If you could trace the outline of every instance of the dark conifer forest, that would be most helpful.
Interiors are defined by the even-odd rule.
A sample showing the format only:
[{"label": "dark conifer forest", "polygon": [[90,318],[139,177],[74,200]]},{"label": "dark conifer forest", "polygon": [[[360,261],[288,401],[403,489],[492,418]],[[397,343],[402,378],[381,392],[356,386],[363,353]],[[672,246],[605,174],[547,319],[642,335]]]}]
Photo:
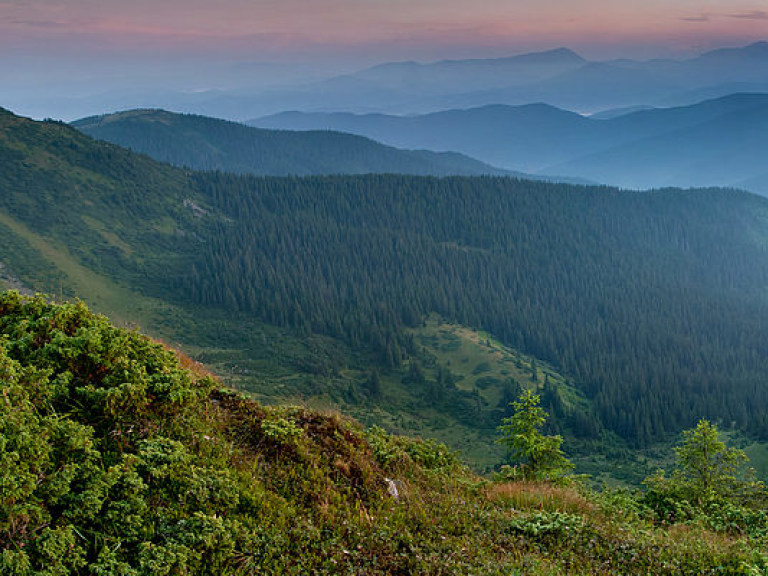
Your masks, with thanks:
[{"label": "dark conifer forest", "polygon": [[289,329],[298,335],[328,335],[353,348],[372,350],[384,371],[408,361],[416,347],[406,328],[419,326],[429,314],[490,333],[505,344],[554,366],[591,400],[591,418],[637,447],[665,439],[704,416],[762,439],[768,438],[768,393],[762,384],[768,374],[766,307],[768,303],[768,200],[740,191],[718,189],[638,192],[487,177],[338,176],[295,178],[250,177],[177,170],[111,145],[98,143],[59,122],[35,123],[4,113],[1,152],[4,169],[0,175],[4,262],[27,278],[65,287],[73,275],[55,261],[62,251],[42,257],[29,238],[57,243],[76,264],[148,296],[165,300],[190,311],[220,310]]},{"label": "dark conifer forest", "polygon": [[759,385],[768,368],[768,328],[765,324],[768,255],[763,243],[765,200],[738,192],[719,190],[670,190],[641,193],[501,179],[428,179],[386,176],[269,180],[213,175],[196,176],[195,184],[213,208],[223,214],[192,263],[190,274],[178,275],[173,288],[196,303],[247,312],[277,324],[375,346],[389,363],[396,363],[408,350],[401,331],[432,311],[459,323],[488,330],[506,343],[552,363],[582,383],[605,425],[639,445],[661,439],[704,414],[746,428],[763,438],[768,431],[764,410],[768,395]]}]

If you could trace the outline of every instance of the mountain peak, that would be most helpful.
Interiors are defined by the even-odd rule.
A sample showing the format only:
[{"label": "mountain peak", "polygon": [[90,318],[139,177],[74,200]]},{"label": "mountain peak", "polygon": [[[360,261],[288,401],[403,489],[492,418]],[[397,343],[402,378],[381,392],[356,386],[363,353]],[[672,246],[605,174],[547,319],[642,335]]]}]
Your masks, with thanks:
[{"label": "mountain peak", "polygon": [[144,108],[139,108],[108,113],[86,117],[72,122],[71,124],[76,127],[86,125],[119,121],[131,118],[140,118],[168,116],[170,113],[162,109]]},{"label": "mountain peak", "polygon": [[[543,51],[526,53],[513,56],[494,59],[486,59],[485,62],[498,62],[509,63],[514,62],[532,64],[552,64],[556,63],[563,64],[579,64],[588,62],[585,59],[571,49],[564,47],[559,47],[552,49]],[[463,62],[483,62],[483,60],[466,60]]]},{"label": "mountain peak", "polygon": [[757,49],[765,51],[768,51],[768,41],[759,41],[754,43],[753,43],[743,48],[745,50],[750,50]]},{"label": "mountain peak", "polygon": [[725,58],[729,59],[738,58],[768,58],[768,41],[759,41],[742,47],[726,48],[717,49],[703,54],[698,58],[702,59],[721,59]]},{"label": "mountain peak", "polygon": [[559,47],[550,50],[528,54],[530,56],[534,55],[543,56],[547,56],[559,58],[566,58],[574,60],[585,61],[585,59],[577,53],[569,48],[565,47]]},{"label": "mountain peak", "polygon": [[534,64],[579,64],[588,62],[583,57],[567,47],[559,47],[553,49],[537,52],[533,52],[504,57],[494,58],[448,59],[429,63],[420,63],[413,61],[388,62],[376,65],[366,69],[362,73],[378,72],[396,70],[410,70],[433,67],[461,65],[474,65],[478,64],[485,65],[517,63]]}]

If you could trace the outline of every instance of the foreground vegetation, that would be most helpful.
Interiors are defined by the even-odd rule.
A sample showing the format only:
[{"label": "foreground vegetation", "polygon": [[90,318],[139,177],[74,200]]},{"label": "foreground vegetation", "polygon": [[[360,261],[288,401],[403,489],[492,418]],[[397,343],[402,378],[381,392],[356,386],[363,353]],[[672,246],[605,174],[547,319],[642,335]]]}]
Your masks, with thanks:
[{"label": "foreground vegetation", "polygon": [[762,550],[768,524],[762,512],[734,503],[723,525],[704,522],[712,513],[660,518],[646,501],[624,493],[595,494],[574,483],[559,485],[520,481],[494,483],[470,474],[442,444],[393,436],[378,427],[366,429],[342,416],[293,407],[268,408],[222,388],[202,367],[135,332],[117,328],[79,303],[56,305],[10,292],[0,295],[0,551],[0,574],[86,575],[227,574],[756,574],[768,569]]}]

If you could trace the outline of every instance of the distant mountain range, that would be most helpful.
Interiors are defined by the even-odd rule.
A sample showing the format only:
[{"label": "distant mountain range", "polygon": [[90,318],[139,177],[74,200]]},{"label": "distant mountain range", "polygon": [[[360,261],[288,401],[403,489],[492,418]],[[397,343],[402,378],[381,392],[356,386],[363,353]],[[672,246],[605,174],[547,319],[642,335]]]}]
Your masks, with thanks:
[{"label": "distant mountain range", "polygon": [[290,110],[325,112],[344,111],[359,113],[420,114],[454,108],[468,108],[494,104],[518,105],[541,102],[582,113],[632,106],[681,106],[738,92],[768,92],[768,42],[758,42],[745,47],[718,49],[687,60],[660,59],[647,61],[626,60],[589,61],[567,48],[495,59],[451,60],[424,64],[413,62],[388,63],[354,73],[288,89],[276,89],[259,93],[197,94],[195,102],[188,101],[186,105],[201,113],[239,119]]},{"label": "distant mountain range", "polygon": [[610,109],[643,106],[663,107],[682,106],[739,92],[768,92],[768,42],[759,42],[744,47],[719,49],[688,59],[622,60],[590,61],[566,48],[500,58],[437,61],[432,63],[390,62],[352,73],[319,80],[315,76],[303,84],[266,87],[258,74],[238,68],[229,79],[221,78],[220,87],[203,90],[175,90],[138,86],[131,90],[105,90],[98,94],[79,97],[68,94],[28,94],[21,98],[8,94],[6,103],[28,115],[73,119],[98,112],[142,108],[160,108],[240,121],[290,110],[313,112],[347,111],[356,113],[421,114],[456,108],[471,108],[494,104],[520,105],[540,102],[581,113],[595,113]]},{"label": "distant mountain range", "polygon": [[401,150],[381,144],[365,137],[325,130],[302,132],[258,129],[235,123],[201,116],[176,114],[160,110],[134,110],[109,115],[86,118],[73,123],[74,127],[95,138],[111,142],[174,165],[203,170],[215,170],[262,175],[288,175],[390,173],[421,175],[508,175],[513,174],[457,153],[419,150]]},{"label": "distant mountain range", "polygon": [[516,106],[496,105],[464,110],[453,110],[417,116],[334,114],[288,112],[251,121],[254,126],[300,130],[315,129],[334,129],[367,136],[394,146],[457,151],[504,168],[539,174],[556,174],[630,188],[650,188],[672,186],[733,186],[768,195],[768,167],[765,162],[765,151],[768,147],[768,94],[735,94],[689,106],[609,113],[602,117],[591,118],[543,104]]}]

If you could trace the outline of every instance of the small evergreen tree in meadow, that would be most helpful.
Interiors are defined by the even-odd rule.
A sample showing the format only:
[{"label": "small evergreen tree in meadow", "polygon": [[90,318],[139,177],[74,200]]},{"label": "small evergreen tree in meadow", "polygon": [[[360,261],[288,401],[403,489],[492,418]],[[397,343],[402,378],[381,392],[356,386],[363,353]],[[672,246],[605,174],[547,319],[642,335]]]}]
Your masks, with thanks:
[{"label": "small evergreen tree in meadow", "polygon": [[675,479],[695,494],[706,494],[712,492],[727,494],[733,493],[741,481],[737,478],[739,466],[748,460],[746,454],[741,450],[727,446],[720,440],[717,428],[707,420],[701,419],[695,428],[684,432],[682,443],[674,449],[677,465],[674,475]]},{"label": "small evergreen tree in meadow", "polygon": [[[662,469],[644,481],[649,489],[644,499],[662,520],[676,522],[702,515],[706,518],[727,516],[741,509],[763,509],[768,501],[768,492],[764,483],[755,479],[754,469],[742,470],[748,459],[743,450],[727,446],[720,438],[717,426],[702,418],[695,428],[683,432],[682,442],[674,448],[676,459],[674,471],[668,476]],[[745,522],[743,512],[738,512],[737,517],[729,520],[733,526],[739,526]]]},{"label": "small evergreen tree in meadow", "polygon": [[496,442],[508,447],[511,465],[502,468],[504,478],[520,478],[528,480],[542,480],[551,481],[563,477],[574,465],[567,459],[561,449],[562,439],[561,435],[543,435],[541,430],[548,416],[540,406],[540,397],[532,392],[531,388],[526,388],[512,404],[513,414],[509,417],[502,420],[502,424],[498,429],[504,436]]}]

